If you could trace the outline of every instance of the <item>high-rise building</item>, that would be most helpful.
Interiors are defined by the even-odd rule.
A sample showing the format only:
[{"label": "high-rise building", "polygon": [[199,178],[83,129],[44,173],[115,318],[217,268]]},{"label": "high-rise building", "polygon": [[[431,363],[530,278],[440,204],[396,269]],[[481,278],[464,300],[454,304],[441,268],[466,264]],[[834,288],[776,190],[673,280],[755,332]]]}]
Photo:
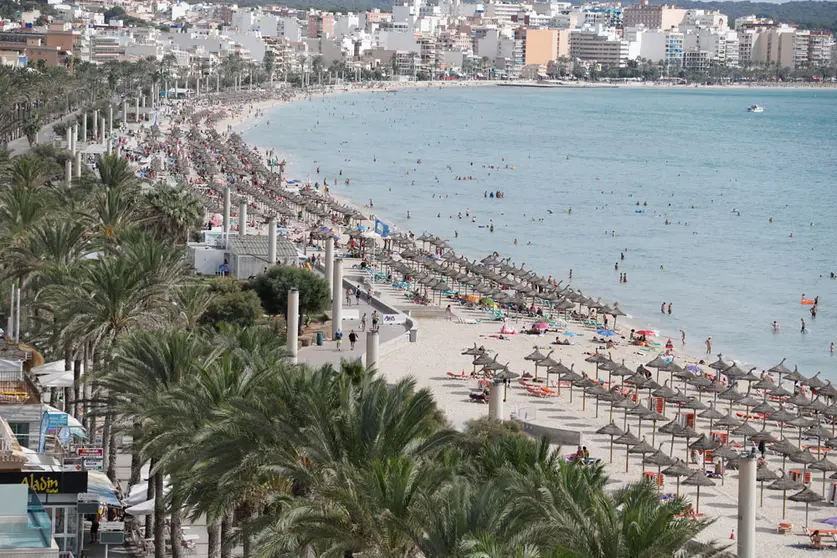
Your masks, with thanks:
[{"label": "high-rise building", "polygon": [[608,66],[626,67],[628,58],[629,48],[627,41],[621,39],[613,29],[605,29],[597,26],[596,28],[584,28],[571,30],[569,35],[570,57],[585,61],[594,61]]},{"label": "high-rise building", "polygon": [[649,29],[662,29],[666,30],[680,25],[685,17],[687,10],[678,8],[672,6],[661,4],[650,5],[647,0],[643,0],[640,4],[624,8],[622,15],[622,22],[624,27],[634,27],[642,25]]}]

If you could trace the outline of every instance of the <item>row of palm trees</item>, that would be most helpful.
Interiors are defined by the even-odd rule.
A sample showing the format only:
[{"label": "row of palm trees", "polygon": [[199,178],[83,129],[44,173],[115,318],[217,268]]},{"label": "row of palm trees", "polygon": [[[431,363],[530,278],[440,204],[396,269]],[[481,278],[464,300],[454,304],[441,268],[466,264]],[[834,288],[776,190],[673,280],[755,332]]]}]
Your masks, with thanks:
[{"label": "row of palm trees", "polygon": [[[164,557],[167,517],[174,556],[182,554],[179,525],[184,518],[206,517],[210,558],[229,558],[239,545],[245,556],[516,557],[664,557],[683,549],[707,524],[678,518],[688,505],[682,498],[660,503],[655,488],[643,483],[611,493],[602,468],[569,465],[546,441],[531,440],[501,423],[475,423],[462,433],[452,430],[430,393],[406,379],[393,385],[356,363],[316,368],[292,364],[283,353],[284,340],[270,325],[242,328],[200,323],[214,296],[187,265],[182,239],[203,220],[204,208],[191,194],[162,184],[145,193],[127,162],[115,156],[100,157],[96,170],[67,185],[61,179],[66,152],[40,147],[29,155],[3,161],[0,175],[0,289],[16,282],[22,290],[23,337],[74,372],[76,386],[65,393],[65,408],[84,421],[90,434],[103,438],[107,474],[114,479],[118,434],[131,442],[131,485],[140,482],[143,464],[149,466],[148,496],[156,508],[144,527],[155,540],[155,556]],[[711,556],[716,547],[698,547],[691,555]]]}]

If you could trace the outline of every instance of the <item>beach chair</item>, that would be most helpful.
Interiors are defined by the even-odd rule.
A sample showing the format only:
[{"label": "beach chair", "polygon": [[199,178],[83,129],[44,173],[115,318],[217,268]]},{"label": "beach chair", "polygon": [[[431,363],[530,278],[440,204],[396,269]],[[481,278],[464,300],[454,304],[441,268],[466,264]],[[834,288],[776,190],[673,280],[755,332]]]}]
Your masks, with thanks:
[{"label": "beach chair", "polygon": [[464,370],[460,373],[446,372],[448,373],[446,373],[448,377],[459,380],[466,380],[471,378],[471,374],[466,374]]},{"label": "beach chair", "polygon": [[777,533],[783,535],[792,535],[793,525],[791,522],[780,522],[777,529]]}]

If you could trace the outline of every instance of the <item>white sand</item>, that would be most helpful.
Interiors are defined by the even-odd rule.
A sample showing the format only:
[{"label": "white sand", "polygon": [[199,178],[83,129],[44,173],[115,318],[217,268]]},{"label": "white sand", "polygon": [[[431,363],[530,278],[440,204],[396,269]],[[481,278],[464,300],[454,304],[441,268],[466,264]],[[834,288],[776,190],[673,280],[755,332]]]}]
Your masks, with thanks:
[{"label": "white sand", "polygon": [[[595,378],[595,365],[584,362],[585,353],[594,350],[590,338],[594,331],[573,324],[568,328],[585,336],[574,338],[578,344],[571,346],[552,346],[555,334],[547,336],[512,335],[508,341],[486,337],[498,333],[502,322],[483,322],[477,325],[460,324],[439,319],[421,320],[417,343],[409,344],[381,359],[381,372],[391,379],[413,376],[420,386],[430,388],[455,427],[461,428],[468,420],[488,415],[488,404],[471,403],[467,395],[478,388],[477,380],[460,380],[449,378],[446,372],[471,371],[470,357],[460,355],[461,351],[477,342],[494,353],[516,373],[534,372],[533,364],[522,359],[537,345],[544,354],[554,348],[553,358]],[[607,464],[609,456],[609,438],[593,433],[609,422],[609,405],[601,403],[598,419],[595,415],[595,401],[591,396],[583,412],[582,390],[574,390],[572,405],[566,388],[559,397],[550,399],[534,398],[515,382],[509,391],[505,409],[506,418],[513,412],[536,416],[536,423],[583,432],[583,442],[594,457],[600,457]],[[787,518],[794,523],[794,536],[777,535],[776,529],[782,516],[782,492],[764,489],[764,507],[757,509],[757,556],[765,556],[774,551],[790,556],[804,556],[808,551],[787,547],[791,544],[809,542],[807,537],[797,536],[804,524],[804,505],[788,501]],[[724,487],[717,478],[717,486],[701,488],[700,513],[717,521],[703,532],[701,540],[736,544],[728,538],[732,529],[737,528],[737,471],[727,471]],[[625,473],[625,446],[614,446],[614,462],[605,466],[612,479],[621,483],[638,481],[643,469],[656,472],[656,467],[642,465],[640,455],[630,455],[629,473]],[[654,353],[638,353],[635,347],[622,347],[611,351],[612,357],[633,369],[653,359]],[[809,524],[812,528],[829,528],[817,521],[835,515],[830,505],[811,505]],[[402,293],[386,286],[384,292],[386,298],[402,307],[410,305]],[[675,439],[673,456],[686,459],[685,439]],[[656,444],[668,452],[672,437],[657,433]],[[821,494],[822,472],[812,472],[812,489]],[[771,470],[781,469],[781,458],[768,455],[768,465]],[[651,423],[643,421],[642,436],[651,444]],[[667,477],[664,492],[675,492],[676,479]],[[618,408],[614,412],[615,423],[622,429],[624,412]],[[694,499],[697,488],[682,486],[680,492]],[[699,418],[695,430],[708,432],[708,421]],[[637,435],[637,418],[628,417],[629,429]],[[673,418],[677,411],[669,405],[665,414]],[[790,440],[796,444],[796,429],[790,428]],[[718,409],[725,413],[729,403],[719,402]],[[667,373],[661,373],[660,383],[669,378]],[[576,447],[565,447],[565,453],[573,453]],[[685,366],[685,359],[678,356],[678,363]],[[787,469],[802,467],[789,463]],[[518,331],[523,324],[512,324]],[[676,387],[682,387],[682,381],[676,381]],[[827,491],[833,481],[827,479]],[[698,464],[690,464],[691,468],[698,469]],[[643,390],[647,406],[647,390]]]}]

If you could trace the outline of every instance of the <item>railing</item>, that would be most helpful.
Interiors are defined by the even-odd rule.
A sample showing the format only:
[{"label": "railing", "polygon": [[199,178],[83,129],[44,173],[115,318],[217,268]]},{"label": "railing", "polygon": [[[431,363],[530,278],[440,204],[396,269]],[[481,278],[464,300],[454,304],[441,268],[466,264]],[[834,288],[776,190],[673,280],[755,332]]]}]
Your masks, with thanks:
[{"label": "railing", "polygon": [[0,549],[45,548],[52,548],[51,525],[49,516],[44,508],[35,492],[29,489],[29,499],[26,512],[26,521],[0,523]]}]

